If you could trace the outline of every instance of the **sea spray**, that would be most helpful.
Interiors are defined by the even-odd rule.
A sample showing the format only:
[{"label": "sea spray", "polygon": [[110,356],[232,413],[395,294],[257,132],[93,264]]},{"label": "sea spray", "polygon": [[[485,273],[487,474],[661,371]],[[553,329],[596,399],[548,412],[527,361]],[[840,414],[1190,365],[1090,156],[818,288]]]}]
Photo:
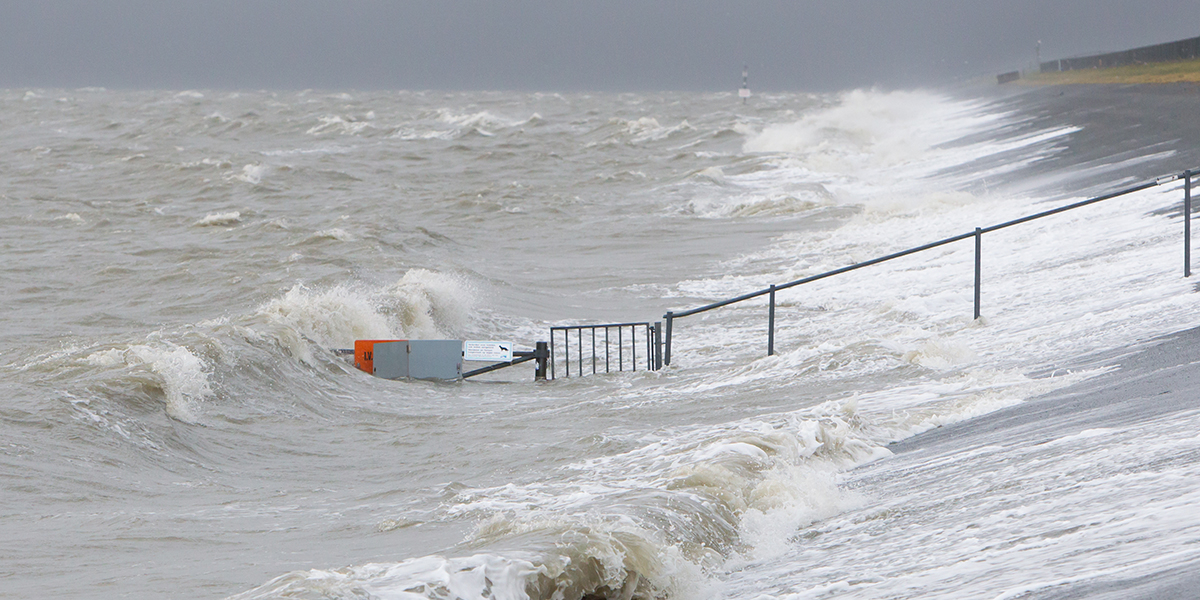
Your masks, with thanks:
[{"label": "sea spray", "polygon": [[307,362],[312,360],[310,344],[326,348],[350,348],[356,339],[427,339],[455,335],[469,323],[473,301],[469,287],[458,278],[422,269],[409,270],[397,283],[381,288],[374,288],[361,284],[341,284],[316,291],[298,283],[280,297],[269,301],[255,312],[255,316],[265,322],[291,354]]}]

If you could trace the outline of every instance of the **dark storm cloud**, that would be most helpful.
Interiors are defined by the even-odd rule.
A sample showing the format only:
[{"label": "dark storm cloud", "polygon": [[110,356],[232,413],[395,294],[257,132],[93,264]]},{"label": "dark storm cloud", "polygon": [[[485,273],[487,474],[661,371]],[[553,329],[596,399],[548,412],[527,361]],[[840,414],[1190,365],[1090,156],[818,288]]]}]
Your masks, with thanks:
[{"label": "dark storm cloud", "polygon": [[1177,2],[1014,1],[958,2],[944,0],[742,1],[697,0],[688,2],[490,0],[401,1],[231,0],[176,2],[133,0],[46,0],[39,2],[7,2],[0,9],[0,86],[126,87],[606,90],[727,90],[739,85],[742,64],[751,65],[753,87],[764,90],[827,90],[871,85],[902,86],[943,82],[1031,66],[1039,39],[1044,59],[1132,47],[1199,35]]}]

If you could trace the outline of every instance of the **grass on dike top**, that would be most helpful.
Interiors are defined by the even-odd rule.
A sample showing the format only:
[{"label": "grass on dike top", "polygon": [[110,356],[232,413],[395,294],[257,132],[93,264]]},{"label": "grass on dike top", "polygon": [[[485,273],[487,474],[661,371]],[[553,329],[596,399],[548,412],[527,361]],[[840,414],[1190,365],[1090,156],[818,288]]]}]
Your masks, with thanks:
[{"label": "grass on dike top", "polygon": [[1020,82],[1029,85],[1085,84],[1160,84],[1184,82],[1200,82],[1200,59],[1126,66],[1101,69],[1086,69],[1058,72],[1033,73],[1024,77]]}]

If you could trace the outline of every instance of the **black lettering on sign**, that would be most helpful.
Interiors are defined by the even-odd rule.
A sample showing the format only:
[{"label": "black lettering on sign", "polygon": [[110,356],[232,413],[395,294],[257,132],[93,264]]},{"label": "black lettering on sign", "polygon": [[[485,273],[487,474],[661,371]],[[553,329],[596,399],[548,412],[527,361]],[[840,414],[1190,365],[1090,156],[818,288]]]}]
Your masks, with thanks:
[{"label": "black lettering on sign", "polygon": [[364,360],[367,361],[373,361],[373,352],[367,350],[364,354]]}]

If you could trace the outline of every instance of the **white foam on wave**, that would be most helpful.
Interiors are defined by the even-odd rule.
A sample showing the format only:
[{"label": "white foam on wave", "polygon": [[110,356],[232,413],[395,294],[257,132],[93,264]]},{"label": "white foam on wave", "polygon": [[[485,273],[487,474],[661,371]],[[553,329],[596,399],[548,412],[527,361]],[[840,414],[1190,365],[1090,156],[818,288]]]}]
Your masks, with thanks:
[{"label": "white foam on wave", "polygon": [[436,139],[445,140],[453,140],[461,134],[455,130],[420,130],[409,128],[399,128],[391,137],[405,141],[430,140]]},{"label": "white foam on wave", "polygon": [[315,232],[309,239],[316,240],[326,239],[340,241],[353,241],[357,238],[342,228],[336,228],[336,227]]},{"label": "white foam on wave", "polygon": [[800,157],[808,168],[827,173],[844,173],[869,174],[872,170],[913,162],[942,144],[996,123],[1000,115],[979,110],[979,103],[955,101],[934,93],[915,91],[883,92],[856,90],[841,95],[835,106],[805,114],[797,122],[770,125],[744,143],[744,151],[754,153],[783,153]]},{"label": "white foam on wave", "polygon": [[439,108],[434,113],[432,122],[413,122],[397,127],[391,137],[408,141],[421,140],[452,140],[471,135],[494,137],[498,131],[513,129],[528,125],[536,125],[543,122],[542,117],[536,113],[525,119],[516,119],[499,116],[488,111],[466,112],[448,108]]},{"label": "white foam on wave", "polygon": [[[930,382],[918,382],[778,415],[766,415],[714,427],[692,428],[624,455],[599,459],[575,466],[592,481],[617,480],[613,488],[655,488],[703,496],[702,506],[726,515],[736,528],[735,551],[727,552],[719,570],[726,573],[785,554],[797,545],[795,534],[812,524],[867,505],[873,500],[863,490],[843,488],[840,482],[851,469],[891,455],[885,445],[928,430],[980,416],[1093,375],[1082,371],[1057,378],[1030,379],[1021,372],[981,369]],[[577,494],[555,500],[531,495],[509,499],[491,509],[513,511],[514,501],[543,505],[556,513],[584,511],[588,504],[605,504]],[[592,496],[620,497],[609,490],[593,491]],[[691,390],[676,390],[681,396],[691,395]],[[511,486],[500,495],[512,495]]]},{"label": "white foam on wave", "polygon": [[414,269],[409,271],[396,283],[384,289],[381,294],[381,302],[388,313],[400,323],[407,335],[415,338],[447,335],[463,330],[469,323],[476,300],[473,288],[462,278],[424,269]]},{"label": "white foam on wave", "polygon": [[835,205],[829,193],[821,187],[814,187],[785,190],[775,190],[764,192],[752,191],[733,194],[701,195],[692,198],[681,212],[709,218],[741,218],[797,215],[819,209]]},{"label": "white foam on wave", "polygon": [[198,161],[192,161],[184,162],[179,164],[179,169],[196,169],[204,167],[216,167],[220,169],[227,169],[232,167],[232,163],[227,160],[209,158],[205,158]]},{"label": "white foam on wave", "polygon": [[254,318],[265,320],[291,354],[305,361],[312,360],[310,344],[331,348],[349,348],[356,339],[427,339],[451,336],[462,330],[470,321],[474,297],[471,287],[459,278],[441,273],[420,269],[409,270],[397,283],[381,288],[346,284],[320,289],[312,289],[300,284],[295,285],[281,297],[269,301],[255,312]]},{"label": "white foam on wave", "polygon": [[[928,91],[890,92],[858,90],[839,95],[830,105],[801,112],[795,121],[767,123],[753,131],[743,124],[743,152],[760,156],[761,168],[722,179],[721,184],[738,192],[696,189],[683,211],[701,216],[721,218],[780,214],[780,198],[797,200],[783,202],[787,211],[800,212],[832,205],[862,206],[868,211],[919,212],[940,203],[971,202],[970,196],[953,193],[957,181],[928,179],[981,158],[1026,147],[1034,147],[1072,132],[1074,128],[1063,128],[1003,140],[948,144],[970,135],[994,129],[1012,117],[989,110],[983,102],[957,100]],[[996,175],[1036,159],[1036,152],[1020,160],[1006,161],[988,173],[971,174],[975,178]]]},{"label": "white foam on wave", "polygon": [[257,315],[267,318],[272,325],[278,326],[281,340],[294,356],[306,361],[311,360],[312,356],[307,340],[325,347],[338,348],[352,347],[355,339],[389,339],[395,337],[387,319],[370,299],[369,295],[350,287],[340,286],[322,290],[311,290],[298,283],[280,297],[270,301],[256,311]]},{"label": "white foam on wave", "polygon": [[978,358],[978,354],[961,340],[949,340],[933,339],[925,342],[917,348],[904,353],[903,359],[919,366],[940,370],[944,370],[971,363]]},{"label": "white foam on wave", "polygon": [[83,362],[91,366],[104,368],[129,367],[136,369],[147,369],[150,381],[162,391],[167,413],[174,418],[187,422],[196,422],[195,405],[213,394],[209,381],[209,369],[203,360],[187,348],[167,341],[159,341],[151,344],[138,344],[123,348],[98,351],[84,357]]},{"label": "white foam on wave", "polygon": [[357,135],[368,129],[374,128],[372,121],[376,118],[373,111],[359,117],[344,117],[336,115],[331,115],[319,117],[319,123],[308,129],[305,133],[309,135],[319,135],[331,133],[346,135]]},{"label": "white foam on wave", "polygon": [[193,224],[195,227],[226,226],[232,225],[241,221],[241,213],[238,211],[232,211],[221,213],[212,213],[207,215]]},{"label": "white foam on wave", "polygon": [[260,163],[248,164],[243,166],[241,173],[232,175],[232,179],[238,180],[255,185],[259,185],[270,167]]},{"label": "white foam on wave", "polygon": [[685,119],[674,125],[669,126],[661,124],[657,118],[650,116],[645,116],[635,119],[626,119],[615,117],[609,120],[609,126],[617,128],[617,135],[607,140],[607,142],[621,141],[626,143],[635,144],[664,140],[678,133],[695,131],[697,129]]},{"label": "white foam on wave", "polygon": [[708,167],[697,172],[692,176],[700,179],[707,180],[718,185],[723,184],[726,182],[725,174],[722,168],[717,166]]},{"label": "white foam on wave", "polygon": [[495,129],[516,127],[528,122],[533,118],[521,120],[499,117],[486,110],[473,113],[458,113],[451,109],[442,108],[437,110],[437,119],[443,123],[449,124],[461,129],[486,129],[490,128]]},{"label": "white foam on wave", "polygon": [[[524,540],[555,540],[553,544],[524,546],[542,552],[533,563],[556,582],[550,587],[542,586],[535,577],[527,576],[527,589],[541,591],[537,598],[578,597],[596,593],[608,597],[701,597],[715,592],[708,577],[734,565],[780,553],[796,528],[860,505],[859,494],[838,487],[839,471],[889,455],[875,439],[883,436],[856,414],[854,404],[828,403],[814,409],[714,426],[688,428],[630,452],[583,461],[570,466],[566,474],[549,481],[460,492],[450,514],[481,518],[482,525],[472,536],[472,544],[488,545],[513,537]],[[576,565],[560,572],[555,565]]]}]

